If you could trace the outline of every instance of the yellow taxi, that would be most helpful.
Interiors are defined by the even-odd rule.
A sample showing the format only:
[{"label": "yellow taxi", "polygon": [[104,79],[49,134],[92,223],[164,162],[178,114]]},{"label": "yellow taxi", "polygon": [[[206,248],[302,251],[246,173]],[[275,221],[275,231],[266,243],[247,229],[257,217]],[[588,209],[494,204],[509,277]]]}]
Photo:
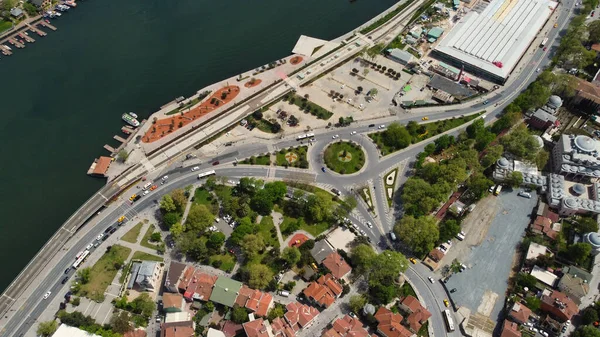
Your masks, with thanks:
[{"label": "yellow taxi", "polygon": [[125,220],[125,216],[121,216],[118,220],[119,223],[123,222]]},{"label": "yellow taxi", "polygon": [[411,258],[409,259],[411,263],[416,264],[417,264],[417,260],[415,258]]},{"label": "yellow taxi", "polygon": [[430,119],[427,117],[423,117],[422,120],[425,121]]},{"label": "yellow taxi", "polygon": [[554,25],[554,28],[557,28],[558,26],[558,25],[556,22]]},{"label": "yellow taxi", "polygon": [[443,302],[446,307],[449,307],[449,301],[446,299],[444,299]]},{"label": "yellow taxi", "polygon": [[133,194],[129,199],[130,201],[134,201],[133,200],[137,195],[138,194]]}]

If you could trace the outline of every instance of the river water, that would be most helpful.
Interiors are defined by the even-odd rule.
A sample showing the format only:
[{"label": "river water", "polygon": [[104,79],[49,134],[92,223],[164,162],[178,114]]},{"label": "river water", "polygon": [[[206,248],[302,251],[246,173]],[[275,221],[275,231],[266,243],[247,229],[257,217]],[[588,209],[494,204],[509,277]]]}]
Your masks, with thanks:
[{"label": "river water", "polygon": [[146,117],[162,105],[180,95],[188,96],[207,85],[289,55],[298,37],[302,34],[328,40],[350,31],[394,4],[395,0],[309,0],[296,1],[256,0],[211,1],[207,0],[80,0],[79,5],[52,23],[60,29],[43,38],[30,34],[37,41],[23,50],[18,50],[10,57],[1,56],[0,63],[0,188],[0,255],[2,262],[0,289],[4,290],[47,240],[80,205],[103,185],[104,181],[86,176],[86,171],[95,157],[107,154],[101,147],[105,144],[117,145],[111,137],[120,133],[121,113],[132,110],[142,117]]}]

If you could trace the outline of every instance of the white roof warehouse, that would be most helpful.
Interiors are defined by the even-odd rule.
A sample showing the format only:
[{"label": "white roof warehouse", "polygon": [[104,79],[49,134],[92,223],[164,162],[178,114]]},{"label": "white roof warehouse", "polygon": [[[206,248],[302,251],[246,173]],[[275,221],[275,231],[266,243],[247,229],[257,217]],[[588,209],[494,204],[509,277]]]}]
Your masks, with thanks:
[{"label": "white roof warehouse", "polygon": [[557,6],[556,2],[548,0],[492,0],[481,13],[472,11],[465,15],[435,48],[436,55],[459,66],[464,65],[465,70],[490,79],[500,83],[504,83],[520,59]]}]

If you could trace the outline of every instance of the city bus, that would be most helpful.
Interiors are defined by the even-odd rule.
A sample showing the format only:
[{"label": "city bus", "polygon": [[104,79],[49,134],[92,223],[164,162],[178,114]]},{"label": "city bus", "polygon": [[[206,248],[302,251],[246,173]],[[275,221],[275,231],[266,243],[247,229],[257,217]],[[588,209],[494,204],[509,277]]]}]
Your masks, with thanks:
[{"label": "city bus", "polygon": [[198,174],[198,179],[201,179],[209,176],[214,175],[216,174],[215,170],[211,170]]},{"label": "city bus", "polygon": [[310,139],[315,137],[315,134],[313,133],[307,133],[309,134],[305,134],[297,136],[297,140]]},{"label": "city bus", "polygon": [[85,250],[76,260],[74,264],[71,266],[75,269],[76,269],[83,263],[90,253],[90,251],[89,250]]},{"label": "city bus", "polygon": [[446,310],[443,311],[443,314],[446,325],[449,332],[453,332],[455,330],[453,320],[451,316],[450,315],[450,311],[446,309]]}]

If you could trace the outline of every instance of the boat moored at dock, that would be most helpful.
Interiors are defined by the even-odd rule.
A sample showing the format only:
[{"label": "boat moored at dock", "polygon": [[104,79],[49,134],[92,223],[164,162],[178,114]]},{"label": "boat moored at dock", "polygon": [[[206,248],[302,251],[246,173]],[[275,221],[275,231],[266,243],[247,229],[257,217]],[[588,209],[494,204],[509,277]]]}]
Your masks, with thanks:
[{"label": "boat moored at dock", "polygon": [[125,122],[134,127],[138,127],[140,124],[138,120],[135,118],[138,116],[132,113],[124,113],[122,116],[122,118]]}]

